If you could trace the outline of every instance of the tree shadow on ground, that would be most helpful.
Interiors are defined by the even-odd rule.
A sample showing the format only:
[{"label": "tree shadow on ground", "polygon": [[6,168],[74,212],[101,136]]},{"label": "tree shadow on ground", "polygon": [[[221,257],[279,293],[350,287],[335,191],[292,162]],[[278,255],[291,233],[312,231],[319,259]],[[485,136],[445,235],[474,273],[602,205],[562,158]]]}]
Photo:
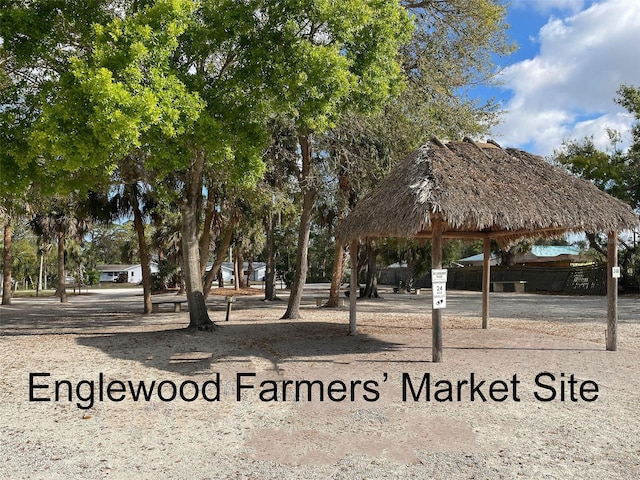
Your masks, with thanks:
[{"label": "tree shadow on ground", "polygon": [[151,368],[186,375],[199,375],[225,368],[245,367],[278,372],[284,362],[299,359],[323,362],[330,361],[337,364],[350,362],[347,358],[357,356],[396,350],[402,345],[378,339],[365,334],[349,336],[345,325],[332,323],[299,321],[252,324],[229,324],[221,326],[214,332],[195,332],[183,329],[145,332],[102,334],[78,337],[76,341],[79,345],[98,349],[115,359],[139,362]]}]

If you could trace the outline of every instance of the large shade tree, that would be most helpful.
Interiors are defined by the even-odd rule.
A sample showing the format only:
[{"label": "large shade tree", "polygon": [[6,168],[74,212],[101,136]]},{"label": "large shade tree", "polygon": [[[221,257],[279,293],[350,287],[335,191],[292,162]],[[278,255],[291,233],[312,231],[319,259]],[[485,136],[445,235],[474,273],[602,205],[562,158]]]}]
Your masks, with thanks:
[{"label": "large shade tree", "polygon": [[77,172],[91,172],[99,178],[107,178],[119,167],[134,158],[138,159],[155,152],[154,144],[186,133],[197,118],[203,106],[197,94],[189,92],[173,71],[171,59],[178,45],[178,38],[185,30],[191,18],[194,3],[185,1],[158,1],[148,5],[136,2],[127,3],[120,16],[115,15],[108,21],[93,26],[93,31],[86,35],[87,48],[70,57],[67,62],[67,69],[62,71],[51,96],[51,101],[45,106],[32,134],[33,150],[49,161],[44,166],[50,175],[66,175],[72,177]]},{"label": "large shade tree", "polygon": [[[390,103],[377,115],[367,116],[348,113],[338,125],[322,138],[322,148],[329,153],[336,181],[337,216],[338,221],[387,174],[391,166],[431,137],[450,138],[454,139],[484,133],[499,119],[498,105],[492,100],[481,102],[468,92],[476,86],[494,83],[497,70],[493,56],[509,54],[514,48],[505,35],[506,6],[494,0],[402,0],[401,4],[409,10],[415,19],[416,25],[411,41],[402,48],[401,59],[408,86],[397,99]],[[345,250],[343,245],[336,244],[329,306],[337,306]],[[375,258],[369,258],[360,263],[368,265],[367,293],[373,290],[371,271],[375,264]],[[366,253],[373,257],[378,250],[369,244]]]},{"label": "large shade tree", "polygon": [[[0,11],[0,168],[2,175],[1,201],[7,213],[5,227],[5,247],[9,246],[11,238],[10,232],[11,224],[25,204],[35,204],[47,196],[56,195],[63,196],[86,193],[100,176],[100,170],[84,170],[59,163],[60,157],[56,154],[45,156],[40,149],[34,147],[32,140],[34,127],[39,121],[46,107],[56,96],[56,92],[65,73],[69,68],[70,59],[87,51],[93,24],[105,21],[113,15],[114,2],[97,0],[63,2],[42,0],[37,2],[3,1]],[[69,121],[68,111],[60,120],[64,122]],[[6,270],[11,262],[5,262],[5,276]]]},{"label": "large shade tree", "polygon": [[[591,181],[600,189],[628,203],[640,215],[640,87],[622,85],[617,93],[616,102],[627,109],[634,117],[635,121],[631,127],[631,143],[629,148],[622,148],[622,133],[611,130],[607,131],[610,142],[605,152],[597,147],[592,137],[565,141],[560,149],[555,151],[552,160],[562,165],[574,174]],[[622,246],[619,261],[622,268],[622,286],[640,290],[640,245],[636,240],[626,241],[621,236],[618,241]],[[594,232],[587,232],[586,237],[592,248],[606,258],[606,238]]]},{"label": "large shade tree", "polygon": [[[81,191],[95,179],[106,181],[118,165],[133,155],[154,157],[155,164],[148,163],[145,168],[158,168],[160,176],[170,171],[188,172],[182,178],[198,177],[197,161],[194,175],[189,161],[203,157],[196,147],[190,148],[205,131],[194,126],[204,107],[198,92],[191,92],[178,77],[176,66],[178,39],[194,21],[195,8],[203,6],[190,1],[160,1],[153,2],[126,1],[122,2],[13,2],[0,16],[3,44],[13,61],[9,77],[16,84],[17,97],[35,110],[34,118],[27,126],[29,148],[21,163],[36,166],[48,182],[42,185],[53,191],[69,187]],[[183,191],[192,192],[193,182],[183,182]],[[191,311],[203,316],[201,305],[194,305]],[[183,202],[191,206],[195,202]]]},{"label": "large shade tree", "polygon": [[554,160],[563,165],[573,173],[591,181],[600,189],[629,203],[635,210],[640,211],[640,87],[622,85],[617,93],[616,102],[627,109],[634,117],[635,121],[631,128],[631,144],[628,149],[621,148],[622,139],[621,132],[607,130],[610,142],[608,151],[603,151],[596,147],[592,137],[584,138],[580,140],[565,140],[563,147],[554,153]]},{"label": "large shade tree", "polygon": [[286,114],[292,121],[297,135],[300,154],[300,163],[296,174],[302,199],[295,273],[288,305],[283,318],[298,318],[300,304],[308,267],[308,251],[313,207],[318,191],[319,175],[315,165],[322,154],[318,152],[314,155],[314,135],[325,131],[336,124],[341,115],[350,110],[372,112],[399,93],[404,83],[398,57],[398,49],[409,39],[413,27],[406,11],[394,0],[351,0],[343,2],[316,1],[300,8],[297,2],[283,2],[284,10],[265,11],[265,16],[274,26],[282,46],[269,56],[274,65],[273,73],[284,80],[280,101]]}]

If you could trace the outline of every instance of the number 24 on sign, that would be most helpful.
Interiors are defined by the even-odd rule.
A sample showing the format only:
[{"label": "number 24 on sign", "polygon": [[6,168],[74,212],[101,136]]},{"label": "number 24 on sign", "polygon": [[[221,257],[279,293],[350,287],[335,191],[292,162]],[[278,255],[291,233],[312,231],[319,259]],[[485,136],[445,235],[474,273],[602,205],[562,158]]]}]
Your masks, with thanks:
[{"label": "number 24 on sign", "polygon": [[441,309],[446,308],[446,283],[433,283],[433,309]]}]

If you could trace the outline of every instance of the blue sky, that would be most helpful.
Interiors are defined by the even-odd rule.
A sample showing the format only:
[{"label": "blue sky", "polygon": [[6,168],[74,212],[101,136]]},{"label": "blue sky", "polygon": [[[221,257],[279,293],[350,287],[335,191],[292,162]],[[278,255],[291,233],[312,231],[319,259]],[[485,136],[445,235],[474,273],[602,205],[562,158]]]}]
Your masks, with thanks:
[{"label": "blue sky", "polygon": [[[490,92],[500,99],[505,110],[501,124],[493,129],[490,136],[504,146],[521,148],[540,155],[549,155],[560,146],[564,139],[579,139],[592,135],[598,147],[605,148],[607,144],[606,128],[612,128],[622,133],[624,143],[629,143],[632,116],[613,102],[620,84],[640,85],[640,0],[511,0],[508,10],[509,36],[519,44],[519,50],[500,62],[503,68],[499,77],[503,86]],[[487,90],[479,90],[479,95],[485,95]]]}]

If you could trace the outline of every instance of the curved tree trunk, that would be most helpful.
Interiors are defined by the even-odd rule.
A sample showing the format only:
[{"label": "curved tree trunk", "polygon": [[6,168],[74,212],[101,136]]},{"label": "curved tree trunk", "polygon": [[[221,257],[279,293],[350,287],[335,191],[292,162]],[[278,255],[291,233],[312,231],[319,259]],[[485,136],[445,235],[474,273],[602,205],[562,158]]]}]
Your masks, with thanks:
[{"label": "curved tree trunk", "polygon": [[337,307],[340,293],[340,287],[344,271],[345,261],[346,256],[345,253],[345,246],[336,243],[335,245],[333,269],[332,273],[331,284],[329,295],[329,299],[325,306],[329,307]]},{"label": "curved tree trunk", "polygon": [[68,301],[66,289],[65,255],[65,248],[64,244],[65,240],[65,236],[64,232],[57,232],[58,250],[58,259],[57,263],[58,267],[58,290],[57,292],[60,298],[61,303],[67,303]]},{"label": "curved tree trunk", "polygon": [[224,287],[224,283],[220,281],[221,275],[221,267],[225,257],[225,253],[228,249],[231,243],[235,224],[231,223],[223,232],[222,237],[216,249],[215,261],[214,262],[211,269],[207,273],[204,280],[204,291],[205,299],[208,297],[214,281],[217,277],[219,280],[219,287]]},{"label": "curved tree trunk", "polygon": [[207,199],[205,211],[205,215],[202,232],[200,236],[200,264],[201,276],[204,278],[206,274],[206,268],[212,235],[212,228],[215,215],[215,205],[213,189],[213,185],[208,185],[207,190]]},{"label": "curved tree trunk", "polygon": [[132,205],[134,216],[134,226],[137,234],[139,247],[139,253],[141,265],[144,303],[143,311],[145,315],[152,313],[151,280],[150,255],[145,236],[145,228],[144,223],[140,209],[138,199],[135,192],[130,192],[131,194]]},{"label": "curved tree trunk", "polygon": [[3,278],[2,301],[2,305],[11,305],[12,293],[11,276],[12,278],[12,262],[11,249],[12,231],[10,221],[8,218],[4,228],[3,267]]},{"label": "curved tree trunk", "polygon": [[287,309],[281,319],[296,319],[300,318],[300,306],[308,269],[308,251],[312,212],[316,195],[316,189],[312,186],[311,165],[311,142],[309,136],[300,136],[300,145],[302,153],[302,173],[300,181],[301,187],[303,194],[303,205],[299,229],[298,244],[298,249],[296,257],[296,269]]}]

